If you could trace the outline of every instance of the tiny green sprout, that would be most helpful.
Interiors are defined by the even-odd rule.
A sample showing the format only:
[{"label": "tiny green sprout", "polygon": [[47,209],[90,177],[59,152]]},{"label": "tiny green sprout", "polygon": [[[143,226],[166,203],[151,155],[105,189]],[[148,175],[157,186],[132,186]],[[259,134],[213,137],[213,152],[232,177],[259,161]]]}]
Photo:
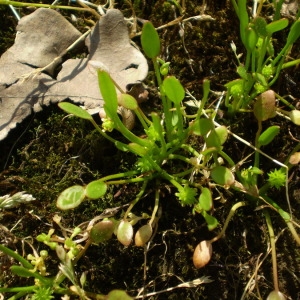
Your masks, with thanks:
[{"label": "tiny green sprout", "polygon": [[54,233],[54,229],[50,229],[48,233],[48,234],[43,233],[39,235],[36,237],[37,241],[42,242],[48,246],[51,248],[49,249],[55,250],[57,245],[57,243],[56,242],[52,242],[51,239],[52,234]]},{"label": "tiny green sprout", "polygon": [[166,76],[167,76],[169,72],[169,68],[170,62],[166,62],[162,64],[160,68],[160,71],[161,75]]},{"label": "tiny green sprout", "polygon": [[243,169],[241,172],[241,176],[243,180],[244,183],[250,186],[252,186],[256,185],[256,180],[257,182],[256,175],[262,175],[263,173],[263,171],[256,167],[254,167],[252,166],[247,169]]},{"label": "tiny green sprout", "polygon": [[275,170],[268,173],[268,181],[271,186],[271,187],[275,187],[275,188],[279,189],[284,186],[285,186],[286,179],[286,175],[285,172],[280,169],[275,169]]}]

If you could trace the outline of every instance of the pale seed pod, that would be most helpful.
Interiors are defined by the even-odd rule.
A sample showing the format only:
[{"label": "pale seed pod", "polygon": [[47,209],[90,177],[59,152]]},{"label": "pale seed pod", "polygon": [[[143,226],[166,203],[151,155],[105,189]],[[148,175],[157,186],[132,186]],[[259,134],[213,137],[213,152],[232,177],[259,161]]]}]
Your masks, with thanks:
[{"label": "pale seed pod", "polygon": [[289,116],[292,122],[297,125],[300,125],[300,111],[298,110],[293,110],[289,112]]},{"label": "pale seed pod", "polygon": [[193,261],[194,265],[197,269],[204,267],[210,260],[212,255],[212,244],[210,241],[204,240],[197,245],[194,251],[193,257]]},{"label": "pale seed pod", "polygon": [[135,235],[135,245],[141,247],[143,247],[150,239],[152,235],[153,230],[150,224],[147,224],[139,228]]},{"label": "pale seed pod", "polygon": [[279,291],[274,290],[268,295],[267,300],[286,300],[286,297]]},{"label": "pale seed pod", "polygon": [[122,220],[119,225],[117,231],[117,238],[121,244],[122,243],[125,246],[129,246],[132,241],[133,235],[133,228],[131,224],[127,221],[126,220]]},{"label": "pale seed pod", "polygon": [[108,220],[108,219],[97,223],[93,226],[90,232],[90,238],[93,243],[98,244],[101,242],[103,242],[108,240],[111,238],[114,231],[114,223],[112,220]]}]

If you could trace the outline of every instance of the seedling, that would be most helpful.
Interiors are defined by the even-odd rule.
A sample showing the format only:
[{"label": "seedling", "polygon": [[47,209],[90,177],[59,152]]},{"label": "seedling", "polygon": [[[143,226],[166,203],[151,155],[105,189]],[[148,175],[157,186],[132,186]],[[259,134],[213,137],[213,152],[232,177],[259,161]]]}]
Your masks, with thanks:
[{"label": "seedling", "polygon": [[[290,28],[286,43],[279,53],[276,54],[272,42],[272,35],[277,32],[281,31],[287,27],[289,22],[286,18],[279,19],[279,14],[275,13],[276,17],[272,22],[268,24],[264,17],[259,16],[261,4],[251,19],[249,16],[247,10],[246,0],[237,1],[231,0],[232,3],[240,22],[240,36],[246,50],[245,62],[241,62],[236,52],[236,46],[232,43],[232,48],[238,61],[237,73],[241,77],[226,84],[227,92],[225,103],[230,114],[234,114],[241,110],[241,111],[249,109],[252,105],[254,99],[260,94],[268,90],[277,80],[281,71],[288,67],[294,66],[300,63],[299,58],[285,63],[286,57],[294,43],[296,42],[300,35],[300,22],[297,18]],[[277,12],[281,10],[282,1],[279,3],[273,0]]]}]

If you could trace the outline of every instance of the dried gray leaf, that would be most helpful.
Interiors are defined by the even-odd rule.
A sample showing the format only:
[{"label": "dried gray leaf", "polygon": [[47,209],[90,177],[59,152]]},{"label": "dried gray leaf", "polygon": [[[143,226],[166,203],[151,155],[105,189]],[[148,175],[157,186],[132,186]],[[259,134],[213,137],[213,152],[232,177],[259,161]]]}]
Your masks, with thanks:
[{"label": "dried gray leaf", "polygon": [[[140,51],[131,45],[126,23],[121,12],[115,9],[108,10],[106,15],[102,17],[86,40],[89,51],[89,58],[75,59],[69,59],[62,64],[62,68],[55,79],[50,76],[53,69],[48,70],[49,75],[39,72],[39,68],[45,67],[66,50],[79,36],[79,32],[58,13],[50,9],[38,9],[32,14],[21,19],[18,26],[19,33],[16,38],[15,43],[0,59],[0,69],[5,71],[0,74],[0,140],[4,139],[12,128],[23,121],[33,111],[37,112],[47,105],[69,99],[76,103],[83,104],[86,109],[93,109],[98,112],[103,106],[103,101],[99,89],[97,75],[88,62],[93,61],[94,68],[98,65],[106,66],[114,80],[125,90],[128,85],[140,82],[146,77],[148,70],[147,61]],[[28,80],[20,80],[22,76],[32,73]],[[61,62],[57,59],[56,64]],[[21,51],[21,44],[24,43]]]}]

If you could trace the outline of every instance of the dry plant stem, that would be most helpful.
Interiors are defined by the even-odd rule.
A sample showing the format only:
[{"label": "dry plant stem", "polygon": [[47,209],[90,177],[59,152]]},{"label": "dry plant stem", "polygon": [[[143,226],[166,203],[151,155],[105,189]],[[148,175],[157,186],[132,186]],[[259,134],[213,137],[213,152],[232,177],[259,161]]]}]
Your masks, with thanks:
[{"label": "dry plant stem", "polygon": [[42,68],[38,68],[32,72],[27,74],[22,75],[20,78],[21,78],[21,82],[23,82],[30,78],[34,78],[39,75],[50,67],[55,63],[58,61],[61,62],[63,56],[65,55],[71,50],[80,42],[84,39],[85,39],[87,35],[91,32],[91,29],[88,30],[88,31],[83,34],[73,43],[58,56],[53,59],[49,64]]},{"label": "dry plant stem", "polygon": [[212,242],[214,242],[221,238],[224,235],[229,223],[231,219],[235,213],[237,209],[248,204],[247,202],[243,201],[242,201],[233,205],[226,219],[223,227],[220,233],[208,242],[214,243]]},{"label": "dry plant stem", "polygon": [[98,19],[100,19],[101,15],[97,13],[97,11],[96,10],[91,8],[87,5],[81,1],[79,0],[77,0],[78,5],[79,4],[88,11],[92,14]]},{"label": "dry plant stem", "polygon": [[270,216],[269,211],[268,213],[267,209],[264,209],[263,211],[266,221],[268,229],[271,247],[272,258],[273,274],[273,278],[274,290],[278,292],[279,291],[278,278],[277,264],[276,251],[275,239],[274,232]]},{"label": "dry plant stem", "polygon": [[99,18],[99,16],[95,11],[95,10],[88,7],[87,8],[75,7],[69,6],[55,5],[47,4],[33,3],[29,3],[14,1],[4,0],[0,0],[0,5],[11,5],[17,7],[34,7],[43,8],[62,9],[69,10],[86,11],[91,13],[95,15],[95,13],[97,14],[97,18]]}]

